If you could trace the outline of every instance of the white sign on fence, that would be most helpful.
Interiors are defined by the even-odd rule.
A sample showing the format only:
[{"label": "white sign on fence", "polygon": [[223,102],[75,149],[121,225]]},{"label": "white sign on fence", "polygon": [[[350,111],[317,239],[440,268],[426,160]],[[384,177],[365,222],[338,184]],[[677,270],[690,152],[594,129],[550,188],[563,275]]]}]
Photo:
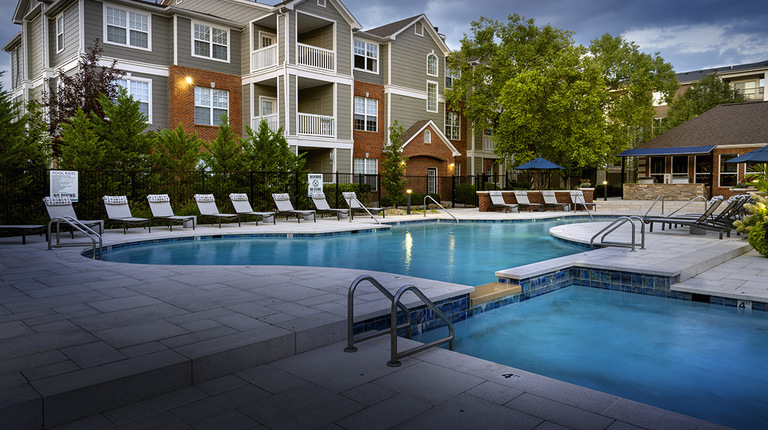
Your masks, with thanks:
[{"label": "white sign on fence", "polygon": [[69,196],[73,203],[78,201],[78,171],[50,170],[50,197],[56,197]]},{"label": "white sign on fence", "polygon": [[311,197],[312,193],[318,193],[323,192],[323,174],[308,174],[308,196]]}]

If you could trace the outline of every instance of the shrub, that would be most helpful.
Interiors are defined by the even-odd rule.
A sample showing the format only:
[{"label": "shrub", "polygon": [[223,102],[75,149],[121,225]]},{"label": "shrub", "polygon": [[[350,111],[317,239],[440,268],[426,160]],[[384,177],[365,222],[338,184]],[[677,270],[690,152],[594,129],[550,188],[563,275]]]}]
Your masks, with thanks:
[{"label": "shrub", "polygon": [[751,214],[742,220],[733,223],[739,233],[747,233],[750,245],[759,253],[764,256],[768,257],[768,243],[766,240],[766,226],[768,223],[768,197],[761,193],[752,193],[752,197],[756,202],[744,206]]},{"label": "shrub", "polygon": [[455,194],[455,199],[457,203],[468,205],[476,205],[476,191],[474,185],[470,184],[457,184]]},{"label": "shrub", "polygon": [[507,182],[506,189],[517,190],[530,190],[532,186],[530,182],[524,182],[511,180]]}]

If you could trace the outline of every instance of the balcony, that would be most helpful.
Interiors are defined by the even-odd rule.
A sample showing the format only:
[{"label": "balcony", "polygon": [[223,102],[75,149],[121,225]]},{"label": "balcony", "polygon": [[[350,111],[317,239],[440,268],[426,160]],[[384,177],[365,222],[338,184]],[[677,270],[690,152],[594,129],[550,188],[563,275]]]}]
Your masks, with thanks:
[{"label": "balcony", "polygon": [[323,137],[335,137],[334,117],[330,116],[301,113],[298,113],[297,122],[298,134],[303,135]]},{"label": "balcony", "polygon": [[251,55],[251,70],[255,71],[274,66],[278,64],[278,44],[274,44],[269,46],[253,51]]},{"label": "balcony", "polygon": [[272,132],[277,132],[280,126],[279,123],[279,114],[270,114],[272,115],[258,116],[253,118],[251,128],[256,132],[259,128],[260,124],[262,120],[266,120],[269,127]]},{"label": "balcony", "polygon": [[335,70],[335,55],[334,51],[310,45],[299,43],[297,43],[297,63],[303,65],[330,71]]}]

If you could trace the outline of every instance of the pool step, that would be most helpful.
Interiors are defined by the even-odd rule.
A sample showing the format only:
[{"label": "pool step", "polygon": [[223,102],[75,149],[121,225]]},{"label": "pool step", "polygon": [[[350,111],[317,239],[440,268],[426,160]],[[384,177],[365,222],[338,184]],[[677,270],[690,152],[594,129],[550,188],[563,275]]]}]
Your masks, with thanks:
[{"label": "pool step", "polygon": [[475,290],[470,295],[470,307],[483,303],[495,300],[507,296],[521,293],[521,288],[519,285],[495,282],[489,283],[475,287]]}]

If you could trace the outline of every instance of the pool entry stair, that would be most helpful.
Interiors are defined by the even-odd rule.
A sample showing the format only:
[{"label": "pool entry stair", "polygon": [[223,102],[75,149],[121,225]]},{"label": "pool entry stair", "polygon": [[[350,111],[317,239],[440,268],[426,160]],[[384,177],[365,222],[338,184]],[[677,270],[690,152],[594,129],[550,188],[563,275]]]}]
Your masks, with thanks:
[{"label": "pool entry stair", "polygon": [[522,286],[510,283],[492,282],[490,283],[475,287],[475,290],[470,295],[470,307],[496,300],[513,295],[519,295],[522,291]]}]

